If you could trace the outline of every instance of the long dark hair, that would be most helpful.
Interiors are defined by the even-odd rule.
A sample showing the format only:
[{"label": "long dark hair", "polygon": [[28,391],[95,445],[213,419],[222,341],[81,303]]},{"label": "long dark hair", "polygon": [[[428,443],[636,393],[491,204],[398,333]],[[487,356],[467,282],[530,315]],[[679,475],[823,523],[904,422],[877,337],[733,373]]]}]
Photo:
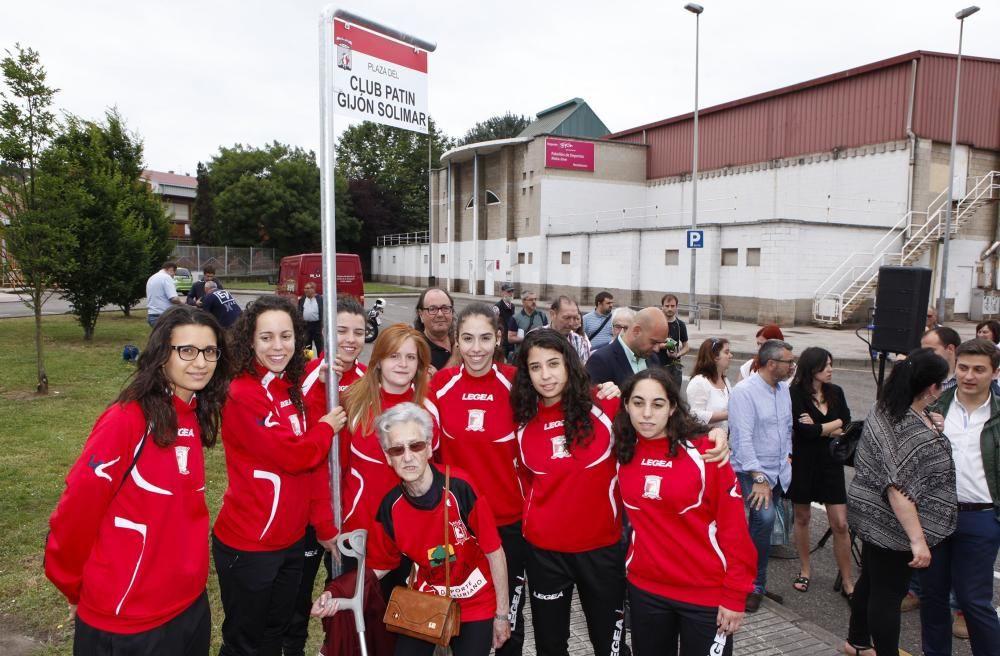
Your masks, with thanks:
[{"label": "long dark hair", "polygon": [[540,398],[532,383],[528,368],[528,357],[533,347],[556,351],[562,355],[566,367],[567,381],[561,399],[563,409],[565,434],[568,451],[578,444],[584,446],[592,437],[593,424],[591,417],[592,403],[590,378],[577,353],[566,338],[553,328],[537,328],[527,333],[515,358],[516,373],[513,380],[510,399],[515,421],[521,428],[537,415]]},{"label": "long dark hair", "polygon": [[714,337],[704,340],[697,353],[696,361],[691,373],[691,377],[701,375],[714,383],[726,377],[726,373],[718,371],[716,359],[724,348],[729,344],[729,340],[725,338],[719,338]]},{"label": "long dark hair", "polygon": [[[458,343],[462,325],[466,319],[474,316],[485,318],[495,333],[501,330],[497,313],[494,311],[495,307],[481,302],[474,302],[467,306],[458,314],[456,322],[456,343]],[[496,344],[492,358],[493,364],[501,364],[505,363],[504,351],[502,344],[502,335],[498,335]]]},{"label": "long dark hair", "polygon": [[177,429],[177,417],[174,409],[170,382],[164,373],[164,368],[173,353],[171,342],[174,328],[189,325],[199,325],[211,328],[215,334],[216,344],[222,354],[213,375],[205,388],[197,392],[196,416],[199,424],[202,446],[211,447],[216,443],[220,420],[220,411],[227,394],[230,378],[230,367],[228,363],[225,333],[212,315],[194,306],[172,306],[158,318],[144,350],[139,356],[136,369],[129,384],[119,395],[115,402],[122,404],[134,401],[138,403],[148,424],[152,427],[150,434],[159,447],[168,447],[176,441]]},{"label": "long dark hair", "polygon": [[[813,385],[814,377],[825,368],[828,362],[833,363],[832,353],[820,347],[807,347],[799,356],[795,375],[791,383],[791,387],[797,389],[806,400],[813,396]],[[827,383],[822,383],[822,391],[824,398],[828,398],[832,386]]]},{"label": "long dark hair", "polygon": [[930,386],[942,383],[948,374],[949,368],[946,361],[929,348],[920,348],[910,352],[905,361],[895,364],[881,391],[881,397],[877,403],[878,408],[896,421],[901,420],[916,397]]},{"label": "long dark hair", "polygon": [[677,387],[672,379],[663,368],[657,367],[641,371],[627,379],[622,390],[620,409],[613,422],[614,444],[613,451],[615,456],[621,464],[628,464],[634,456],[638,437],[628,412],[627,406],[637,383],[643,380],[653,380],[662,387],[671,406],[674,410],[667,421],[666,430],[669,457],[676,456],[681,445],[700,435],[708,434],[709,428],[690,413],[688,405],[681,397]]},{"label": "long dark hair", "polygon": [[232,356],[234,375],[247,374],[259,377],[255,367],[254,337],[259,316],[268,311],[279,311],[287,314],[291,317],[295,339],[295,345],[292,356],[282,374],[289,383],[289,396],[299,413],[304,413],[304,405],[299,384],[303,379],[306,360],[301,346],[306,343],[304,323],[294,303],[285,296],[265,295],[248,304],[232,328]]}]

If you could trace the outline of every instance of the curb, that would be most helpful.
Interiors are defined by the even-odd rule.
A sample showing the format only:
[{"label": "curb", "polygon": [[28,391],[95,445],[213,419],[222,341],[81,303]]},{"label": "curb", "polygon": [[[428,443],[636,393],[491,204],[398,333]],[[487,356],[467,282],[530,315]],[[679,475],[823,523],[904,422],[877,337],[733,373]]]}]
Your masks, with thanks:
[{"label": "curb", "polygon": [[769,610],[786,621],[794,625],[804,632],[829,645],[833,648],[840,652],[844,642],[844,638],[838,636],[819,626],[814,623],[803,618],[794,611],[785,606],[765,597],[762,601],[762,605],[766,605]]}]

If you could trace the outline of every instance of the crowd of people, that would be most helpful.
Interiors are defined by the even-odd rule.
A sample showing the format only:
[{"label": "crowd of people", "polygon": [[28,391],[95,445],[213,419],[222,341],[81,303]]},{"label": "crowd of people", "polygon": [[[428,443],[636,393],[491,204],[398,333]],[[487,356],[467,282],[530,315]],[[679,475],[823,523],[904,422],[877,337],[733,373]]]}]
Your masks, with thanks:
[{"label": "crowd of people", "polygon": [[[844,392],[833,381],[834,355],[821,347],[806,348],[797,358],[776,324],[757,332],[759,351],[729,380],[733,354],[729,340],[712,336],[693,349],[672,293],[655,308],[615,308],[612,294],[601,291],[587,315],[568,296],[558,296],[544,312],[534,291],[522,290],[519,308],[507,283],[497,304],[471,303],[458,312],[448,291],[431,287],[418,296],[413,324],[394,324],[380,331],[367,365],[359,361],[365,333],[365,310],[353,297],[336,298],[334,367],[306,358],[307,345],[323,350],[322,297],[259,297],[226,328],[205,308],[209,280],[191,306],[173,299],[149,322],[154,327],[131,382],[96,422],[50,521],[44,571],[76,609],[75,653],[208,653],[212,625],[206,590],[211,549],[222,600],[222,654],[303,654],[310,617],[323,617],[328,649],[352,624],[336,623],[339,597],[364,575],[370,608],[382,609],[396,585],[454,598],[461,609],[461,630],[449,645],[457,656],[520,656],[524,645],[523,606],[530,602],[536,652],[542,656],[567,654],[572,595],[579,595],[595,655],[634,653],[733,654],[733,634],[768,595],[767,572],[775,520],[787,497],[794,509],[794,542],[801,566],[792,588],[807,594],[813,574],[809,540],[812,502],[824,504],[851,619],[843,652],[854,655],[894,654],[911,579],[918,578],[924,654],[950,654],[952,603],[963,613],[974,654],[992,654],[1000,643],[1000,623],[992,606],[992,569],[1000,542],[1000,398],[993,392],[1000,367],[1000,324],[986,321],[966,343],[951,329],[930,324],[919,349],[895,363],[861,434],[852,483],[827,446],[853,423]],[[228,477],[222,507],[209,530],[203,450],[222,436]],[[433,643],[388,633],[374,614],[366,638],[375,652],[431,656]],[[327,457],[338,431],[343,526],[334,523]],[[338,534],[367,529],[366,572],[338,552]],[[344,573],[313,601],[312,588],[325,552]],[[861,541],[861,576],[855,581],[851,555],[852,533]],[[690,349],[696,353],[685,389],[680,360]],[[327,408],[326,384],[338,384],[340,406]]]}]

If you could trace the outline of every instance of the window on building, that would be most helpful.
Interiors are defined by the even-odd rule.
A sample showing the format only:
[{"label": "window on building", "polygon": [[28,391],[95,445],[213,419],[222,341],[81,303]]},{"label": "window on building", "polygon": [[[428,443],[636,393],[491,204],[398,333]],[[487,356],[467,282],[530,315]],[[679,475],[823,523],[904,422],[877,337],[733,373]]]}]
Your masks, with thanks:
[{"label": "window on building", "polygon": [[522,180],[526,180],[527,178],[527,172],[523,171],[522,172]]},{"label": "window on building", "polygon": [[738,249],[731,249],[723,248],[721,251],[721,266],[738,266]]},{"label": "window on building", "polygon": [[522,196],[527,194],[527,189],[523,187],[522,186],[521,192],[522,190]]},{"label": "window on building", "polygon": [[445,254],[441,254],[440,257],[440,263],[442,264],[446,263],[446,256]]},{"label": "window on building", "polygon": [[571,251],[563,251],[561,254],[561,264],[571,264]]},{"label": "window on building", "polygon": [[519,252],[518,255],[518,264],[525,264],[526,260],[526,254],[523,252]]},{"label": "window on building", "polygon": [[466,209],[472,209],[474,206],[474,202],[475,200],[474,195],[472,198],[471,196],[465,208]]},{"label": "window on building", "polygon": [[665,266],[679,266],[679,249],[665,249]]},{"label": "window on building", "polygon": [[749,267],[759,267],[761,258],[761,248],[748,248],[746,255],[746,265]]},{"label": "window on building", "polygon": [[533,262],[533,252],[529,252],[528,255],[528,264],[532,264]]},{"label": "window on building", "polygon": [[392,263],[395,264],[396,262],[396,257],[394,254],[392,257]]},{"label": "window on building", "polygon": [[423,263],[427,264],[428,262],[429,264],[429,256],[428,254],[424,254],[423,257]]},{"label": "window on building", "polygon": [[498,196],[493,192],[488,189],[485,194],[486,205],[491,205],[500,204],[500,200]]}]

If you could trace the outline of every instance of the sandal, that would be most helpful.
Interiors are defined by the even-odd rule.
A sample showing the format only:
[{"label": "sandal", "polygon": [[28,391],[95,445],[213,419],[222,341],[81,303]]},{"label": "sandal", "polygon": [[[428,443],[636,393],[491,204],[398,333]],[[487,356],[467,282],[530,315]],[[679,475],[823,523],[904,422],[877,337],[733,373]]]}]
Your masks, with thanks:
[{"label": "sandal", "polygon": [[793,581],[793,588],[797,591],[803,593],[809,592],[810,581],[809,577],[802,576],[801,573]]},{"label": "sandal", "polygon": [[847,656],[868,656],[866,652],[871,652],[870,656],[876,656],[876,652],[872,646],[856,645],[849,642],[844,642],[843,651]]},{"label": "sandal", "polygon": [[842,587],[840,591],[841,596],[845,598],[850,605],[853,601],[854,593],[853,591],[849,593]]}]

